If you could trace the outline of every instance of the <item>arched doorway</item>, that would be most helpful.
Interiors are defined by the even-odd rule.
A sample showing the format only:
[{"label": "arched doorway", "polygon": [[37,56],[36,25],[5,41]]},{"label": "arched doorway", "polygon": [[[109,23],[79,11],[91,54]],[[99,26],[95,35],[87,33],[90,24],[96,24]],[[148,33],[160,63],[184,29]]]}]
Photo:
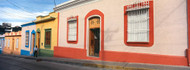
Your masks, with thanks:
[{"label": "arched doorway", "polygon": [[104,15],[101,11],[97,10],[93,10],[91,11],[86,15],[85,20],[85,40],[84,38],[85,42],[84,41],[85,46],[84,47],[86,51],[86,55],[90,57],[98,57],[96,58],[101,59],[103,55],[104,47]]},{"label": "arched doorway", "polygon": [[89,56],[92,56],[99,57],[100,47],[100,17],[96,16],[94,16],[88,19],[89,28],[88,26],[89,32],[89,40],[88,49],[89,53],[88,51]]}]

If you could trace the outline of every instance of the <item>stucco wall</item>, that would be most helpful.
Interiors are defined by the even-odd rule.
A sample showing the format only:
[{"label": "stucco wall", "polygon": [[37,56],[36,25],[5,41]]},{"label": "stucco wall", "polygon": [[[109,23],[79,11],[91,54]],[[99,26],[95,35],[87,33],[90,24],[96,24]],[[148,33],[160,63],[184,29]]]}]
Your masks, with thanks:
[{"label": "stucco wall", "polygon": [[[31,33],[34,29],[36,32],[36,26],[35,25],[32,25],[28,26],[22,27],[22,35],[21,40],[22,38],[21,42],[22,40],[21,46],[21,50],[29,51],[33,49],[31,48],[32,44],[31,46],[32,40]],[[29,47],[25,47],[25,43],[26,31],[29,30]]]},{"label": "stucco wall", "polygon": [[[5,37],[6,41],[6,43],[4,44],[6,44],[4,48],[3,49],[3,53],[7,54],[11,54],[12,51],[13,53],[12,40],[13,37]],[[8,40],[10,40],[10,43],[8,47],[8,44]]]},{"label": "stucco wall", "polygon": [[[59,47],[68,47],[84,49],[84,23],[86,14],[92,10],[97,9],[104,13],[104,47],[105,51],[110,51],[127,52],[144,53],[153,54],[168,55],[181,56],[185,56],[185,49],[187,49],[187,19],[186,0],[177,0],[173,1],[169,0],[154,0],[154,42],[153,46],[149,47],[138,47],[126,46],[124,43],[124,6],[128,5],[135,2],[135,0],[99,0],[96,2],[90,3],[78,6],[73,7],[58,11],[60,13],[59,22]],[[73,16],[78,16],[79,21],[78,26],[78,43],[76,44],[71,44],[67,43],[67,18]]]},{"label": "stucco wall", "polygon": [[[42,19],[49,18],[51,15],[51,17],[55,17],[57,19],[50,21],[38,23],[36,25],[36,29],[40,29],[40,49],[43,49],[54,50],[54,46],[57,46],[57,29],[58,21],[57,17],[58,19],[58,14],[56,13],[51,13],[51,14],[43,18],[37,18],[37,21]],[[45,43],[45,29],[51,29],[51,48],[46,48],[44,47]],[[36,43],[38,46],[38,41]],[[42,44],[43,42],[43,46]]]}]

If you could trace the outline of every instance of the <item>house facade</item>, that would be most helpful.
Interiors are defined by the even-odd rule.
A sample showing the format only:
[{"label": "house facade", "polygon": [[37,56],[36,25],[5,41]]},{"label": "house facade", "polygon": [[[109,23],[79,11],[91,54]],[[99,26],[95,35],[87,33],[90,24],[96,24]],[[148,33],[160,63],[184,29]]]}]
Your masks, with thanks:
[{"label": "house facade", "polygon": [[4,54],[9,54],[20,55],[21,51],[20,53],[21,49],[21,31],[17,31],[19,32],[15,32],[5,33],[5,39],[3,51]]},{"label": "house facade", "polygon": [[0,53],[1,55],[4,47],[4,39],[5,41],[4,37],[5,38],[4,34],[2,35],[0,35]]},{"label": "house facade", "polygon": [[166,65],[171,65],[188,66],[190,63],[190,53],[188,45],[190,41],[189,31],[190,31],[189,13],[186,11],[190,9],[190,2],[185,0],[177,0],[173,1],[167,0],[130,0],[132,1],[126,0],[72,0],[56,6],[54,9],[59,15],[58,31],[58,38],[57,47],[54,47],[54,57],[62,57],[66,58],[79,59],[97,60],[106,61],[123,62],[140,63],[159,64]]},{"label": "house facade", "polygon": [[39,16],[37,17],[35,22],[36,24],[36,31],[37,29],[36,34],[37,32],[36,39],[36,44],[39,49],[39,55],[42,56],[48,56],[53,57],[54,51],[54,46],[57,46],[57,34],[58,18],[58,14],[54,12],[50,12],[52,13],[48,13],[50,14],[46,16]]},{"label": "house facade", "polygon": [[25,23],[21,25],[22,27],[22,36],[21,51],[21,55],[24,55],[29,56],[33,55],[34,50],[33,52],[33,50],[36,45],[36,24],[33,22],[27,22],[29,23]]}]

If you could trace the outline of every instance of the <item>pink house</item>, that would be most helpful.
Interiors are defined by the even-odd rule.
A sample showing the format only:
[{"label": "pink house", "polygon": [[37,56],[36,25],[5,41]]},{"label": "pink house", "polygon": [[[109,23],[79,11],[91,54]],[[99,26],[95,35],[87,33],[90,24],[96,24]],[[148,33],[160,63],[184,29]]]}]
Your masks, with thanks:
[{"label": "pink house", "polygon": [[97,60],[106,61],[123,62],[140,63],[158,64],[167,65],[171,65],[188,66],[190,63],[190,49],[189,45],[190,41],[190,20],[190,1],[186,2],[186,0],[177,0],[173,1],[169,0],[71,0],[67,2],[59,5],[54,8],[55,12],[59,12],[58,36],[58,40],[57,47],[54,48],[54,57],[62,57],[66,58],[79,59]]}]

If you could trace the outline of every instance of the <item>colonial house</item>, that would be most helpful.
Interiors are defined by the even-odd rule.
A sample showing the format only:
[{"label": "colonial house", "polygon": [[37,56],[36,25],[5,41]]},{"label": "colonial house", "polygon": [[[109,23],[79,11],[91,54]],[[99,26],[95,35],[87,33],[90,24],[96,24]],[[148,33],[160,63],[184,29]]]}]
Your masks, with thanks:
[{"label": "colonial house", "polygon": [[3,51],[4,54],[9,54],[20,55],[21,47],[21,31],[17,31],[19,32],[15,32],[5,33],[5,39]]},{"label": "colonial house", "polygon": [[36,34],[37,34],[36,37],[36,44],[39,49],[39,55],[42,56],[48,56],[53,57],[54,50],[54,46],[57,46],[57,34],[58,18],[58,14],[54,12],[50,12],[52,13],[49,13],[49,15],[43,16],[38,16],[34,22],[36,23],[36,31],[37,29]]},{"label": "colonial house", "polygon": [[33,48],[35,47],[36,43],[36,37],[35,39],[36,35],[36,26],[34,22],[27,22],[29,23],[25,23],[21,25],[22,27],[22,36],[21,51],[21,55],[24,55],[29,56],[33,55],[33,51],[34,53]]},{"label": "colonial house", "polygon": [[[76,59],[101,60],[100,61],[124,62],[137,63],[162,64],[163,65],[171,65],[188,66],[190,63],[190,52],[189,48],[190,38],[190,2],[187,3],[186,0],[177,0],[173,1],[169,0],[70,0],[70,1],[57,5],[53,10],[59,14],[57,29],[58,27],[58,32],[57,36],[49,36],[48,31],[50,31],[46,25],[41,26],[37,27],[41,30],[41,33],[47,33],[46,36],[55,37],[50,39],[57,41],[57,45],[54,49],[54,57],[60,57]],[[44,34],[41,34],[41,39],[40,47],[42,46],[44,49],[44,46],[50,43],[48,37],[44,37]],[[48,40],[45,44],[44,38]],[[53,19],[48,17],[47,19]]]}]

